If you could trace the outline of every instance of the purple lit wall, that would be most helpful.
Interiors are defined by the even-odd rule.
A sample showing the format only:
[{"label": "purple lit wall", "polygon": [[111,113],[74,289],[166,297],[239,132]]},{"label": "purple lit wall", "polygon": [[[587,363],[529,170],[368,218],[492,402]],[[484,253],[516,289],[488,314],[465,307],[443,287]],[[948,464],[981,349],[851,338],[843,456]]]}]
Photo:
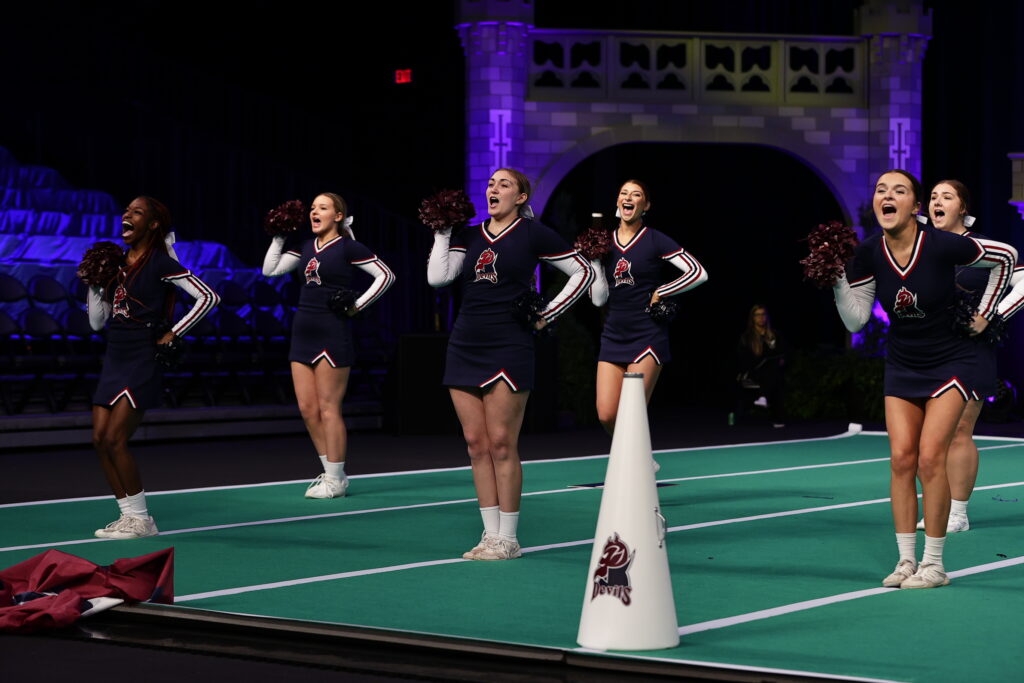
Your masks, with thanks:
[{"label": "purple lit wall", "polygon": [[533,4],[522,0],[463,0],[460,14],[465,21],[457,26],[466,57],[466,191],[473,199],[484,192],[487,180],[495,169],[502,167],[522,168],[524,129],[523,121],[529,59],[529,33],[532,28]]},{"label": "purple lit wall", "polygon": [[531,205],[539,216],[559,182],[586,158],[611,146],[633,142],[731,143],[767,146],[791,153],[812,168],[833,192],[850,223],[857,224],[877,171],[899,166],[920,175],[922,63],[931,28],[931,16],[913,1],[904,7],[878,0],[868,0],[857,14],[855,36],[800,36],[697,34],[534,28],[532,3],[525,0],[461,0],[458,30],[466,58],[466,187],[471,196],[481,192],[490,173],[501,165],[522,169],[534,183]]}]

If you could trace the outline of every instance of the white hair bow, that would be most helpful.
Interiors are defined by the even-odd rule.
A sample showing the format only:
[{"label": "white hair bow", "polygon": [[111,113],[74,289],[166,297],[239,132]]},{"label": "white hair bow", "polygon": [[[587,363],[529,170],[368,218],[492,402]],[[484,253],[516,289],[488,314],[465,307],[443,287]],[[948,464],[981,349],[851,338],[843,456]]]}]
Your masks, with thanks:
[{"label": "white hair bow", "polygon": [[339,227],[348,235],[350,239],[355,240],[354,231],[350,228],[354,220],[353,216],[350,215],[343,219]]}]

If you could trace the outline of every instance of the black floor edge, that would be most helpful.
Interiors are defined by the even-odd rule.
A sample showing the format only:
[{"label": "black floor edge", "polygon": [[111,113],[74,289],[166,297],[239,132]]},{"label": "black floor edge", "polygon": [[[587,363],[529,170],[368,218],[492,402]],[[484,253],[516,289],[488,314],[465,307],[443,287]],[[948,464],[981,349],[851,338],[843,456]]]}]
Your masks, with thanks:
[{"label": "black floor edge", "polygon": [[816,677],[589,654],[575,651],[365,627],[233,614],[192,608],[147,604],[122,606],[80,622],[70,638],[285,664],[329,669],[356,674],[403,679],[471,681],[483,679],[496,682],[532,680],[581,681],[636,681],[669,678],[676,680],[790,683],[829,680]]}]

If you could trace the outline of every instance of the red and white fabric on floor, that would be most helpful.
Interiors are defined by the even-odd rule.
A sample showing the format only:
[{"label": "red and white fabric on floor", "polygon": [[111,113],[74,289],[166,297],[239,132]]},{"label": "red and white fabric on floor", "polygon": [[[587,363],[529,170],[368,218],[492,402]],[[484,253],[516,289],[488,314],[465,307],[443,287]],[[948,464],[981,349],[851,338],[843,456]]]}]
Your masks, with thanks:
[{"label": "red and white fabric on floor", "polygon": [[173,547],[139,557],[119,559],[107,566],[100,566],[79,557],[52,549],[0,571],[0,632],[29,632],[68,626],[79,618],[127,601],[138,602],[144,601],[173,604]]}]

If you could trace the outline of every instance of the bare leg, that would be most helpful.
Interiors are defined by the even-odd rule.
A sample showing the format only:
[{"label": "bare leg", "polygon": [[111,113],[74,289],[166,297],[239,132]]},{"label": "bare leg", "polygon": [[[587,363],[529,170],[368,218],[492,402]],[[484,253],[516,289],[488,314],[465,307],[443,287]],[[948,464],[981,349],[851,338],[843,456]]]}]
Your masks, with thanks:
[{"label": "bare leg", "polygon": [[317,395],[316,380],[313,367],[293,361],[291,367],[294,388],[298,406],[308,432],[316,450],[317,455],[325,455],[327,447],[321,420],[319,399]]},{"label": "bare leg", "polygon": [[596,406],[598,418],[605,430],[610,436],[613,432],[616,420],[619,398],[625,370],[624,366],[602,361],[597,363],[596,390]]},{"label": "bare leg", "polygon": [[329,462],[345,462],[347,449],[347,432],[341,411],[341,403],[344,397],[350,373],[350,367],[335,368],[325,361],[320,361],[314,369],[315,384],[320,420],[321,434],[324,444],[324,452]]},{"label": "bare leg", "polygon": [[975,486],[979,463],[979,452],[973,440],[973,432],[982,408],[982,401],[972,400],[965,405],[950,446],[946,464],[951,496],[954,500],[968,501]]},{"label": "bare leg", "polygon": [[950,491],[946,468],[946,457],[959,419],[964,409],[964,402],[961,396],[953,391],[948,391],[942,396],[928,400],[925,405],[925,417],[920,439],[919,464],[918,475],[922,484],[924,516],[926,535],[934,538],[945,537],[950,505]]},{"label": "bare leg", "polygon": [[487,431],[499,505],[502,512],[519,512],[522,490],[522,469],[518,449],[518,440],[529,395],[528,391],[514,392],[503,382],[496,382],[483,396],[483,404]]},{"label": "bare leg", "polygon": [[136,464],[127,446],[128,441],[140,424],[145,412],[133,409],[127,398],[122,398],[111,408],[93,406],[93,443],[99,457],[100,463],[109,485],[116,498],[121,498],[141,492],[143,488]]},{"label": "bare leg", "polygon": [[603,361],[598,363],[597,376],[597,410],[599,420],[609,435],[613,434],[615,425],[623,378],[626,372],[634,373],[638,372],[643,373],[645,400],[649,403],[661,371],[661,366],[657,364],[651,356],[646,356],[640,362],[623,366]]},{"label": "bare leg", "polygon": [[889,396],[885,396],[886,425],[890,443],[891,459],[891,472],[890,491],[893,521],[896,533],[914,533],[917,513],[916,476],[918,465],[920,437],[925,415],[923,399],[906,399]]},{"label": "bare leg", "polygon": [[498,495],[494,469],[490,453],[490,447],[484,410],[482,391],[478,389],[453,387],[449,389],[453,404],[460,422],[470,458],[474,483],[480,508],[498,506]]}]

